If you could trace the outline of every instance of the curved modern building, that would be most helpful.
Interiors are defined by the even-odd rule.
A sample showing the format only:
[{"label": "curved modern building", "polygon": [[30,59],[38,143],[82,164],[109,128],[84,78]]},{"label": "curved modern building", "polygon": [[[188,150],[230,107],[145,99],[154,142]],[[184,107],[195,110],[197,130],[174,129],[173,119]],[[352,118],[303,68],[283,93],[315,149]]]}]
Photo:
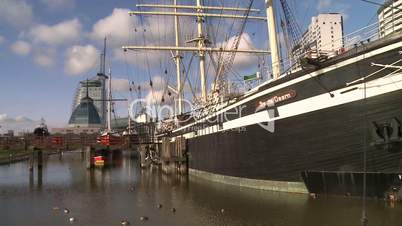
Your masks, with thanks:
[{"label": "curved modern building", "polygon": [[88,95],[81,99],[79,104],[74,110],[70,118],[69,123],[70,127],[101,127],[102,125],[102,121],[98,113],[98,111],[93,102],[93,99],[88,96]]},{"label": "curved modern building", "polygon": [[93,100],[93,104],[97,111],[103,125],[106,123],[106,102],[101,100],[106,100],[106,95],[105,80],[108,78],[104,74],[100,73],[95,77],[88,80],[81,81],[76,91],[72,107],[72,113],[79,106],[81,102],[87,95]]}]

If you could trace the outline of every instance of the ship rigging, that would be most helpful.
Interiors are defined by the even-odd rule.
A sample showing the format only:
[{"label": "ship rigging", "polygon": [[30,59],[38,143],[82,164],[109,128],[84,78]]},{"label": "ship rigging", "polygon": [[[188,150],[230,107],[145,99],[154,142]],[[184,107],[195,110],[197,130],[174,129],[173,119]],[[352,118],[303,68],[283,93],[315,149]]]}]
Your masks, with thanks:
[{"label": "ship rigging", "polygon": [[[179,5],[175,0],[173,5],[151,4],[138,4],[137,7],[142,8],[158,8],[162,11],[130,11],[129,15],[154,15],[173,16],[175,27],[175,46],[162,46],[148,45],[144,46],[134,45],[127,45],[122,47],[125,51],[130,50],[136,51],[141,50],[170,51],[176,64],[176,71],[177,83],[176,88],[169,86],[169,89],[176,93],[177,99],[176,116],[184,113],[183,94],[184,81],[181,70],[182,60],[181,52],[191,52],[197,54],[199,59],[199,78],[201,89],[201,95],[195,99],[202,106],[210,105],[213,100],[208,97],[206,62],[206,54],[210,55],[211,63],[215,62],[216,70],[212,93],[218,94],[220,100],[224,100],[228,94],[228,82],[226,76],[233,63],[236,53],[271,55],[272,71],[274,78],[278,78],[280,73],[279,53],[274,12],[272,0],[265,0],[267,17],[251,15],[253,13],[257,13],[261,10],[251,8],[254,1],[250,1],[248,7],[244,8],[239,7],[209,6],[203,5],[201,0],[197,0],[195,6],[191,5]],[[225,19],[242,20],[242,26],[231,45],[216,47],[214,45],[205,33],[204,24],[208,18],[216,18]],[[239,49],[239,43],[243,35],[245,24],[248,20],[267,21],[269,35],[270,37],[270,50],[244,49]],[[196,37],[185,41],[186,44],[195,43],[195,46],[180,46],[180,39],[179,35],[180,31],[179,20],[180,17],[190,17],[196,19],[197,29],[197,33]],[[222,13],[228,11],[237,12],[242,12],[243,15]],[[218,59],[214,60],[214,55],[218,55]],[[166,11],[173,8],[174,12]],[[221,13],[215,13],[219,10]]]}]

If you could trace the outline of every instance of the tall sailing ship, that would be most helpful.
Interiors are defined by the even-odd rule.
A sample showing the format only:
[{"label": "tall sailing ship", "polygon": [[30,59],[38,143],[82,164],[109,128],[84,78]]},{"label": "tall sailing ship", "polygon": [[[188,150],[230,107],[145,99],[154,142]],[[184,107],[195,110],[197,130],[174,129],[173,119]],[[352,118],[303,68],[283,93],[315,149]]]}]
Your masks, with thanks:
[{"label": "tall sailing ship", "polygon": [[[387,192],[400,190],[402,175],[401,128],[402,110],[402,39],[401,20],[393,16],[401,14],[402,1],[388,1],[379,10],[379,22],[359,30],[351,36],[340,36],[341,46],[329,51],[321,51],[316,39],[301,34],[286,0],[265,0],[266,18],[254,15],[258,10],[252,8],[252,0],[247,8],[203,5],[201,0],[196,0],[196,5],[180,5],[175,0],[173,5],[138,4],[142,8],[150,7],[164,9],[160,11],[132,11],[131,15],[167,15],[175,18],[176,46],[123,46],[125,50],[171,51],[177,67],[177,114],[173,121],[163,122],[157,136],[173,142],[179,138],[185,138],[188,154],[189,174],[235,185],[280,191],[359,195],[363,192],[363,180],[367,182],[367,196],[384,196]],[[269,50],[238,49],[238,40],[244,31],[243,26],[233,45],[228,48],[213,47],[203,31],[204,18],[213,17],[245,20],[260,20],[266,21],[269,35]],[[233,53],[270,54],[272,79],[263,82],[249,90],[236,95],[230,95],[227,73],[233,63]],[[180,68],[181,52],[195,51],[199,56],[201,95],[196,101],[199,108],[186,114],[183,109],[183,81]],[[188,42],[196,45],[180,47],[178,40],[178,22],[179,17],[194,17],[197,21],[197,37]],[[205,55],[211,53],[229,53],[229,59],[220,60],[212,91],[208,95],[205,68]],[[280,7],[285,18],[281,23],[289,51],[290,67],[283,67],[278,40],[277,23],[275,14]],[[332,21],[327,27],[343,22],[341,16],[339,21]],[[229,11],[239,14],[224,14]]]}]

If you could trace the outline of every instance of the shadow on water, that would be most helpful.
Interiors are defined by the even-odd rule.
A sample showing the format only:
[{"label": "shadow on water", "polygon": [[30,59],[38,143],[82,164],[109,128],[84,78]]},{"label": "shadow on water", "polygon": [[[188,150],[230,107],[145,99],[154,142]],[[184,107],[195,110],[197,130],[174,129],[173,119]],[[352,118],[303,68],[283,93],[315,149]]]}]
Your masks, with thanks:
[{"label": "shadow on water", "polygon": [[[27,164],[23,162],[8,166],[0,166],[0,213],[1,225],[71,225],[68,218],[73,217],[77,220],[72,225],[97,225],[101,226],[118,225],[122,219],[126,219],[133,225],[258,225],[297,225],[310,226],[333,225],[359,225],[361,209],[361,199],[339,197],[320,197],[312,199],[306,195],[270,192],[236,187],[212,182],[192,177],[162,174],[158,167],[153,166],[145,170],[141,170],[135,157],[128,152],[113,155],[113,162],[111,166],[87,170],[85,166],[85,157],[80,153],[66,153],[45,158],[42,170],[35,167],[33,172],[29,172]],[[368,204],[369,225],[400,225],[402,219],[400,202],[392,206],[381,200],[370,200]],[[140,221],[141,216],[146,216],[148,221]],[[71,210],[68,214],[63,213],[64,208]]]}]

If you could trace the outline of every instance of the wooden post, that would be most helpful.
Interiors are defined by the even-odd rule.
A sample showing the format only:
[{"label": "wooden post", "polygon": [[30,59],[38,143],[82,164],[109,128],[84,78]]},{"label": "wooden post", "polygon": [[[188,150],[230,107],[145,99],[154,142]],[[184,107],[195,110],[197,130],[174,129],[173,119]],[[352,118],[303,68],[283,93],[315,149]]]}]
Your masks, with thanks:
[{"label": "wooden post", "polygon": [[59,149],[59,161],[61,161],[63,156],[63,150],[61,149]]},{"label": "wooden post", "polygon": [[37,153],[37,159],[38,169],[41,169],[43,166],[43,152],[42,150],[38,150]]},{"label": "wooden post", "polygon": [[28,149],[28,147],[27,136],[24,136],[24,151],[27,151]]},{"label": "wooden post", "polygon": [[37,187],[40,188],[42,187],[43,180],[42,175],[43,177],[42,170],[43,170],[41,165],[40,169],[38,164],[37,177]]},{"label": "wooden post", "polygon": [[30,168],[29,177],[29,188],[32,189],[34,188],[34,175],[33,168],[34,167]]},{"label": "wooden post", "polygon": [[140,159],[140,164],[141,168],[145,168],[148,165],[146,160],[147,148],[145,146],[141,146],[139,147]]},{"label": "wooden post", "polygon": [[34,168],[34,151],[32,151],[32,152],[29,156],[29,171],[32,172]]},{"label": "wooden post", "polygon": [[86,167],[87,169],[91,169],[93,166],[93,160],[92,162],[93,156],[93,151],[91,147],[92,146],[86,146],[85,149],[86,163]]},{"label": "wooden post", "polygon": [[83,147],[81,147],[81,157],[82,161],[85,160],[85,148]]}]

